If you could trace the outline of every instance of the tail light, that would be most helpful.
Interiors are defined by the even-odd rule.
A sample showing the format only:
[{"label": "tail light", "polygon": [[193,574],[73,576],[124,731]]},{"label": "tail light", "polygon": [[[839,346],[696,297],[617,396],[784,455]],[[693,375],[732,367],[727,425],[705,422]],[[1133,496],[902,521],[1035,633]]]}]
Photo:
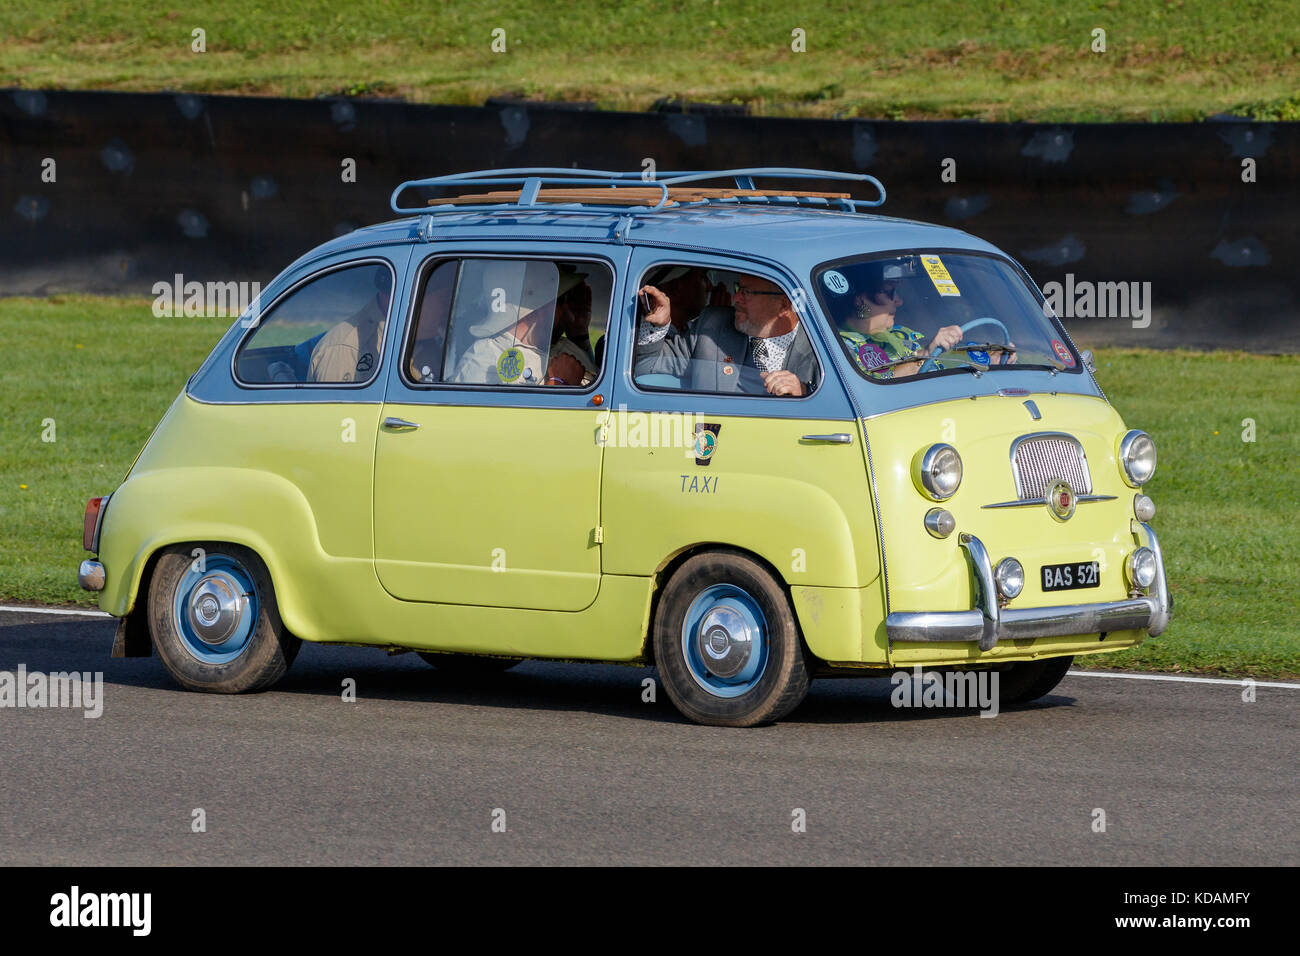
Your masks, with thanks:
[{"label": "tail light", "polygon": [[86,551],[97,553],[99,546],[99,536],[104,512],[111,496],[89,498],[85,511],[83,522],[83,546]]}]

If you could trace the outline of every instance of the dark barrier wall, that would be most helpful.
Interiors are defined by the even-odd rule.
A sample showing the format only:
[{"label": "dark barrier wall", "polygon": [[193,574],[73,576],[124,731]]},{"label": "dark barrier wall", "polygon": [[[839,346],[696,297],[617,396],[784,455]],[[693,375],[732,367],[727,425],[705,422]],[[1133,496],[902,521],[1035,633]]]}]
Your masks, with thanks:
[{"label": "dark barrier wall", "polygon": [[[389,218],[388,193],[401,180],[477,168],[529,165],[639,170],[648,157],[662,170],[723,168],[741,165],[802,166],[874,173],[889,187],[885,214],[954,225],[988,239],[1022,261],[1046,291],[1059,284],[1056,300],[1068,325],[1084,342],[1300,351],[1297,196],[1300,179],[1300,125],[1250,123],[1063,125],[772,119],[694,114],[608,113],[534,106],[455,108],[363,100],[300,101],[190,95],[9,91],[0,92],[0,294],[46,294],[57,291],[147,292],[180,272],[188,281],[268,280],[297,255],[344,230]],[[356,160],[356,182],[343,181],[345,159]]]}]

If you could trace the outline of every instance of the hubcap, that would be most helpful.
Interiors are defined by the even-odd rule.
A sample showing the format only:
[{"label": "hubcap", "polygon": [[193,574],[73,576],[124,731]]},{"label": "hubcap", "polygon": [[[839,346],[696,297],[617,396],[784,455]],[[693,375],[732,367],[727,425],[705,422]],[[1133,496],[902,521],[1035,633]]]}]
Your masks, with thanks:
[{"label": "hubcap", "polygon": [[225,643],[234,633],[243,616],[247,601],[239,585],[229,573],[215,572],[204,576],[193,589],[189,602],[189,623],[198,637],[207,644],[218,645]]},{"label": "hubcap", "polygon": [[707,612],[697,631],[697,640],[702,661],[709,672],[720,678],[732,678],[741,671],[751,656],[753,644],[753,635],[743,616],[730,606],[716,606]]},{"label": "hubcap", "polygon": [[756,687],[764,672],[768,656],[766,619],[754,598],[740,587],[726,584],[709,586],[697,596],[687,610],[683,624],[682,647],[685,661],[693,679],[705,690],[714,696],[729,698],[741,696]]},{"label": "hubcap", "polygon": [[246,650],[255,630],[259,611],[255,585],[249,572],[235,559],[227,555],[210,553],[204,558],[202,570],[192,563],[178,582],[173,605],[175,622],[185,650],[193,657],[205,664],[223,664],[235,660]]}]

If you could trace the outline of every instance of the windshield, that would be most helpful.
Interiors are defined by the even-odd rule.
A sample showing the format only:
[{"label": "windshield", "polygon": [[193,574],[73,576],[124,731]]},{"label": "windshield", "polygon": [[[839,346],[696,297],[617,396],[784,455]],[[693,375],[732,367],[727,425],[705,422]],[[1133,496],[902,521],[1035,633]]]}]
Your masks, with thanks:
[{"label": "windshield", "polygon": [[958,369],[979,373],[1027,367],[1079,371],[1079,357],[1050,319],[1025,281],[1011,264],[988,255],[945,251],[860,258],[817,268],[813,285],[854,367],[869,381],[883,382],[926,377]]}]

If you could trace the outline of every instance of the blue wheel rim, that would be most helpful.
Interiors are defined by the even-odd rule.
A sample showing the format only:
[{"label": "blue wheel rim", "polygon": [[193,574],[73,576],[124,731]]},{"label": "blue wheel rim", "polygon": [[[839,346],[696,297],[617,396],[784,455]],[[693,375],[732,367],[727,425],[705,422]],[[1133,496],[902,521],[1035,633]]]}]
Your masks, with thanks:
[{"label": "blue wheel rim", "polygon": [[[255,631],[259,613],[258,595],[251,574],[238,560],[226,554],[208,553],[200,564],[199,560],[192,561],[178,583],[173,602],[174,621],[185,650],[193,657],[204,664],[224,664],[233,661],[245,652]],[[205,628],[205,622],[210,619],[217,620],[216,626]],[[234,600],[223,600],[228,594]]]},{"label": "blue wheel rim", "polygon": [[700,687],[713,696],[724,698],[740,697],[757,687],[765,672],[769,653],[769,641],[767,621],[756,600],[742,588],[729,584],[717,584],[706,588],[692,601],[685,614],[682,630],[683,657],[691,676]]}]

